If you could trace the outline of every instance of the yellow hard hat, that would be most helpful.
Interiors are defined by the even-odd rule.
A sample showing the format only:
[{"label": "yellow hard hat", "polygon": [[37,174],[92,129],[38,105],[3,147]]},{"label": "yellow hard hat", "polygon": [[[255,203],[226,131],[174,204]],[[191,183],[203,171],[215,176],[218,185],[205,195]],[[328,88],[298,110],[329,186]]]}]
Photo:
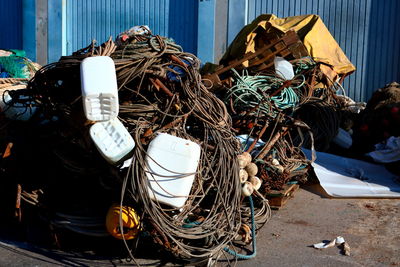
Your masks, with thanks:
[{"label": "yellow hard hat", "polygon": [[[133,239],[137,236],[140,231],[140,218],[137,214],[133,208],[126,206],[122,206],[115,204],[110,207],[107,213],[106,220],[106,227],[108,232],[114,237],[118,239],[124,239],[128,240]],[[123,229],[123,233],[122,234],[119,222],[121,217]]]}]

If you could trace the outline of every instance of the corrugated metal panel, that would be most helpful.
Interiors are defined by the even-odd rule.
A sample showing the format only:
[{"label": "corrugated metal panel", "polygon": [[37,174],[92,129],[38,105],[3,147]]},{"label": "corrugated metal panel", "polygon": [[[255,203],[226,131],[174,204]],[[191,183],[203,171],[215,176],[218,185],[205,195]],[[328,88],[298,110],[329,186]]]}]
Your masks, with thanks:
[{"label": "corrugated metal panel", "polygon": [[169,9],[169,14],[168,37],[173,38],[176,42],[182,46],[185,51],[193,53],[197,53],[197,42],[198,20],[198,0],[170,0]]},{"label": "corrugated metal panel", "polygon": [[0,34],[0,48],[11,49],[22,49],[22,0],[0,0],[0,23],[1,27]]},{"label": "corrugated metal panel", "polygon": [[384,1],[372,1],[371,10],[369,17],[371,21],[369,32],[368,48],[366,62],[366,71],[367,75],[366,80],[369,89],[366,93],[371,94],[376,89],[394,80],[400,81],[400,17],[398,13],[400,10],[400,2],[397,0],[388,0]]},{"label": "corrugated metal panel", "polygon": [[135,25],[148,25],[154,33],[174,38],[187,51],[196,52],[197,42],[197,1],[192,0],[105,0],[67,0],[67,23],[66,27],[67,35],[67,54],[86,46],[94,39],[103,42],[111,35],[114,37],[119,33]]},{"label": "corrugated metal panel", "polygon": [[23,19],[22,34],[23,38],[22,43],[23,49],[25,50],[27,57],[36,62],[36,1],[28,0],[22,0],[22,7]]},{"label": "corrugated metal panel", "polygon": [[265,0],[247,0],[248,9],[244,11],[249,23],[259,15],[265,13],[272,13],[280,17],[310,14],[319,14],[328,28],[348,57],[357,68],[356,72],[344,80],[344,86],[350,97],[356,100],[368,100],[373,91],[394,80],[400,81],[400,31],[398,25],[400,25],[400,18],[397,14],[400,9],[400,0],[387,0],[383,1],[371,0],[356,1],[348,0]]}]

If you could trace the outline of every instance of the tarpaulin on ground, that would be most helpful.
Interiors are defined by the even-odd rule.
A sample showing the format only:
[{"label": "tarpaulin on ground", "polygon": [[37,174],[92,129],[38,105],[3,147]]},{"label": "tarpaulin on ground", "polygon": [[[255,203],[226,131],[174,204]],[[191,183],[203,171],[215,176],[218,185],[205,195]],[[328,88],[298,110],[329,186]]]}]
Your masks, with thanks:
[{"label": "tarpaulin on ground", "polygon": [[324,63],[332,67],[333,71],[340,75],[347,75],[355,71],[355,67],[346,56],[321,19],[318,15],[306,15],[283,18],[279,18],[272,14],[264,14],[256,18],[253,22],[242,29],[230,46],[221,61],[221,63],[226,63],[235,58],[242,56],[248,52],[255,52],[259,42],[263,40],[269,34],[274,32],[279,34],[285,33],[290,30],[296,31],[311,56],[318,62]]}]

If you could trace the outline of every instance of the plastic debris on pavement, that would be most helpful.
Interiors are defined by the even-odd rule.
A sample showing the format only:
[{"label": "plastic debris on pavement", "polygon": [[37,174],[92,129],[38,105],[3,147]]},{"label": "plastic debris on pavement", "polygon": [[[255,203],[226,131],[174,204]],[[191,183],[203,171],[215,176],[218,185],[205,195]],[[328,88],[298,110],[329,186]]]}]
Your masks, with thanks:
[{"label": "plastic debris on pavement", "polygon": [[349,245],[342,236],[339,236],[329,242],[324,242],[313,244],[313,247],[317,249],[323,249],[330,248],[336,246],[340,246],[342,251],[342,254],[348,256],[350,256],[350,250],[351,250]]}]

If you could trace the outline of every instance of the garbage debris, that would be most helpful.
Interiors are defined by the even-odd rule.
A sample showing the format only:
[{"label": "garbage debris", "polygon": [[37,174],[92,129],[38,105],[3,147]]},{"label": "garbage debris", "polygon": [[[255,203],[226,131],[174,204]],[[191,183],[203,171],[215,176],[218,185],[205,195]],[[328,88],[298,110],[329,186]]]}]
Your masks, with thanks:
[{"label": "garbage debris", "polygon": [[324,242],[313,244],[313,247],[317,249],[324,249],[336,246],[340,246],[342,250],[342,253],[347,256],[350,256],[350,247],[343,237],[341,236],[339,236],[329,242]]},{"label": "garbage debris", "polygon": [[[221,61],[221,65],[219,66],[207,68],[203,70],[203,80],[207,86],[211,88],[211,90],[215,91],[224,86],[228,88],[232,86],[231,81],[229,78],[229,73],[232,68],[238,71],[242,71],[244,69],[256,73],[267,71],[274,66],[274,60],[277,55],[283,58],[290,57],[297,59],[300,59],[309,55],[304,46],[297,35],[294,31],[288,31],[287,33],[281,36],[273,34],[268,38],[263,39],[263,41],[259,42],[260,47],[255,51],[254,49],[241,54],[229,57],[231,48],[228,49]],[[234,40],[230,47],[234,47],[236,42]]]},{"label": "garbage debris", "polygon": [[117,46],[123,45],[123,44],[133,40],[133,39],[137,41],[142,41],[146,39],[141,37],[144,35],[152,35],[152,33],[150,29],[147,25],[141,25],[139,26],[135,26],[126,31],[123,32],[119,34],[116,38],[116,42]]},{"label": "garbage debris", "polygon": [[373,151],[375,144],[383,142],[387,139],[392,136],[396,137],[400,136],[400,127],[397,126],[400,124],[400,84],[393,82],[376,91],[368,102],[366,108],[359,115],[354,126],[354,149],[357,153],[362,154]]},{"label": "garbage debris", "polygon": [[[200,63],[194,55],[184,52],[170,39],[158,36],[142,35],[146,42],[134,41],[115,51],[111,56],[115,62],[119,87],[120,103],[120,116],[135,139],[136,147],[131,168],[125,179],[132,189],[127,196],[140,205],[148,220],[149,233],[156,242],[175,255],[184,258],[218,257],[218,253],[233,240],[240,228],[240,192],[239,169],[237,161],[232,161],[236,156],[238,149],[238,142],[230,131],[230,122],[224,104],[203,87],[198,69]],[[152,192],[159,193],[159,189],[150,184],[153,191],[148,190],[149,171],[156,171],[157,175],[153,180],[168,173],[190,173],[186,185],[179,185],[182,189],[176,187],[177,192],[172,192],[169,183],[162,187],[167,197],[178,193],[183,195],[174,198],[173,206],[164,207],[161,202],[153,201],[154,197]],[[184,149],[184,160],[179,162],[188,167],[176,169],[176,165],[171,166],[170,155],[178,151],[188,144],[194,148]],[[159,169],[154,170],[154,164],[148,159],[153,157],[157,152],[157,158],[164,163],[159,167],[167,169],[161,173]],[[186,192],[195,166],[199,166],[190,195]],[[156,135],[161,132],[181,138],[165,142],[166,135]],[[201,146],[201,154],[199,159],[197,146],[193,143]],[[163,157],[158,151],[164,146],[163,151],[167,150]],[[187,200],[183,207],[175,201],[183,202],[187,196]],[[185,76],[173,69],[178,66]],[[178,74],[171,79],[167,72]],[[155,143],[156,138],[161,138]],[[148,158],[145,157],[146,150]]]},{"label": "garbage debris", "polygon": [[[333,156],[321,154],[315,163],[315,150],[328,151],[334,142],[346,150],[352,146],[351,130],[357,126],[356,117],[363,114],[364,105],[336,93],[345,91],[340,82],[355,69],[317,15],[301,16],[280,19],[272,15],[263,15],[242,30],[217,66],[210,64],[200,72],[200,62],[194,55],[185,52],[171,39],[153,34],[147,26],[135,26],[100,45],[94,43],[38,70],[29,82],[26,90],[7,91],[3,96],[1,119],[10,123],[0,129],[1,174],[8,178],[6,186],[9,193],[17,188],[18,218],[22,221],[36,211],[55,237],[66,232],[92,237],[112,237],[123,242],[129,257],[134,260],[137,247],[149,240],[159,250],[187,263],[192,261],[217,260],[226,252],[237,259],[248,259],[256,256],[256,234],[270,218],[271,210],[267,198],[278,191],[278,208],[306,181],[313,165],[318,176],[326,171],[321,163],[330,162]],[[349,174],[340,163],[353,161],[335,157],[333,163],[341,175],[329,173],[320,182],[333,195],[350,196],[356,193],[335,187],[335,181],[371,187],[368,164],[363,169],[353,168]],[[361,187],[356,195],[391,196],[395,194],[382,186],[371,192]],[[237,253],[233,248],[243,248],[251,244],[253,253],[246,255]],[[332,245],[341,243],[347,254],[351,248],[339,236]],[[11,121],[10,111],[24,119],[23,123]],[[16,206],[14,195],[10,207]],[[302,147],[312,149],[304,153]],[[381,169],[375,169],[389,178]]]},{"label": "garbage debris", "polygon": [[384,163],[388,163],[400,161],[400,137],[398,137],[390,136],[385,142],[379,143],[375,145],[375,150],[366,154],[368,156],[372,158],[375,162]]},{"label": "garbage debris", "polygon": [[329,241],[331,242],[325,243],[324,242],[313,244],[313,247],[319,249],[323,249],[327,248],[334,247],[336,243],[336,239],[332,239],[334,240]]},{"label": "garbage debris", "polygon": [[[66,231],[90,237],[103,237],[110,236],[127,241],[137,239],[153,241],[159,250],[166,251],[178,259],[189,260],[217,259],[232,246],[242,246],[241,241],[236,239],[243,224],[252,230],[252,240],[255,240],[255,234],[268,220],[271,214],[267,200],[260,195],[253,193],[243,200],[237,156],[240,152],[240,143],[231,130],[232,122],[224,103],[213,94],[203,85],[199,71],[200,61],[193,55],[185,52],[170,39],[142,31],[139,35],[132,33],[118,46],[110,39],[99,46],[92,44],[40,69],[29,82],[27,90],[14,93],[21,103],[25,97],[37,111],[25,124],[10,124],[0,139],[0,145],[7,141],[17,139],[9,161],[29,169],[29,176],[24,169],[15,176],[15,169],[3,162],[1,170],[11,177],[9,186],[20,185],[22,214],[32,207],[44,214],[43,221],[50,226],[55,236]],[[110,64],[110,57],[114,62],[118,91],[116,95]],[[135,242],[126,243],[128,255],[134,259]],[[249,181],[252,188],[261,186],[256,176]],[[98,80],[94,82],[92,73],[95,69]],[[41,168],[28,166],[42,166],[46,162],[46,172]],[[18,137],[11,137],[10,132],[18,132]],[[34,152],[19,157],[26,150]]]},{"label": "garbage debris", "polygon": [[[234,50],[235,42],[231,46],[218,67],[213,71],[203,75],[204,82],[209,83],[210,89],[215,92],[224,101],[233,120],[233,130],[237,133],[242,145],[242,150],[248,152],[252,155],[259,170],[257,176],[261,181],[261,192],[264,196],[272,189],[282,189],[287,182],[295,180],[305,182],[307,178],[310,161],[302,153],[300,146],[312,147],[316,146],[317,150],[326,150],[338,132],[340,121],[338,112],[341,108],[341,102],[337,101],[335,97],[337,90],[341,89],[337,83],[328,82],[329,78],[319,68],[320,64],[312,60],[306,49],[302,49],[301,42],[294,31],[289,31],[285,34],[270,34],[276,38],[264,43],[259,41],[252,51],[242,55],[235,54],[237,59],[228,60],[230,52]],[[283,78],[274,65],[277,61],[290,63],[285,67],[292,70],[294,75]]]}]

